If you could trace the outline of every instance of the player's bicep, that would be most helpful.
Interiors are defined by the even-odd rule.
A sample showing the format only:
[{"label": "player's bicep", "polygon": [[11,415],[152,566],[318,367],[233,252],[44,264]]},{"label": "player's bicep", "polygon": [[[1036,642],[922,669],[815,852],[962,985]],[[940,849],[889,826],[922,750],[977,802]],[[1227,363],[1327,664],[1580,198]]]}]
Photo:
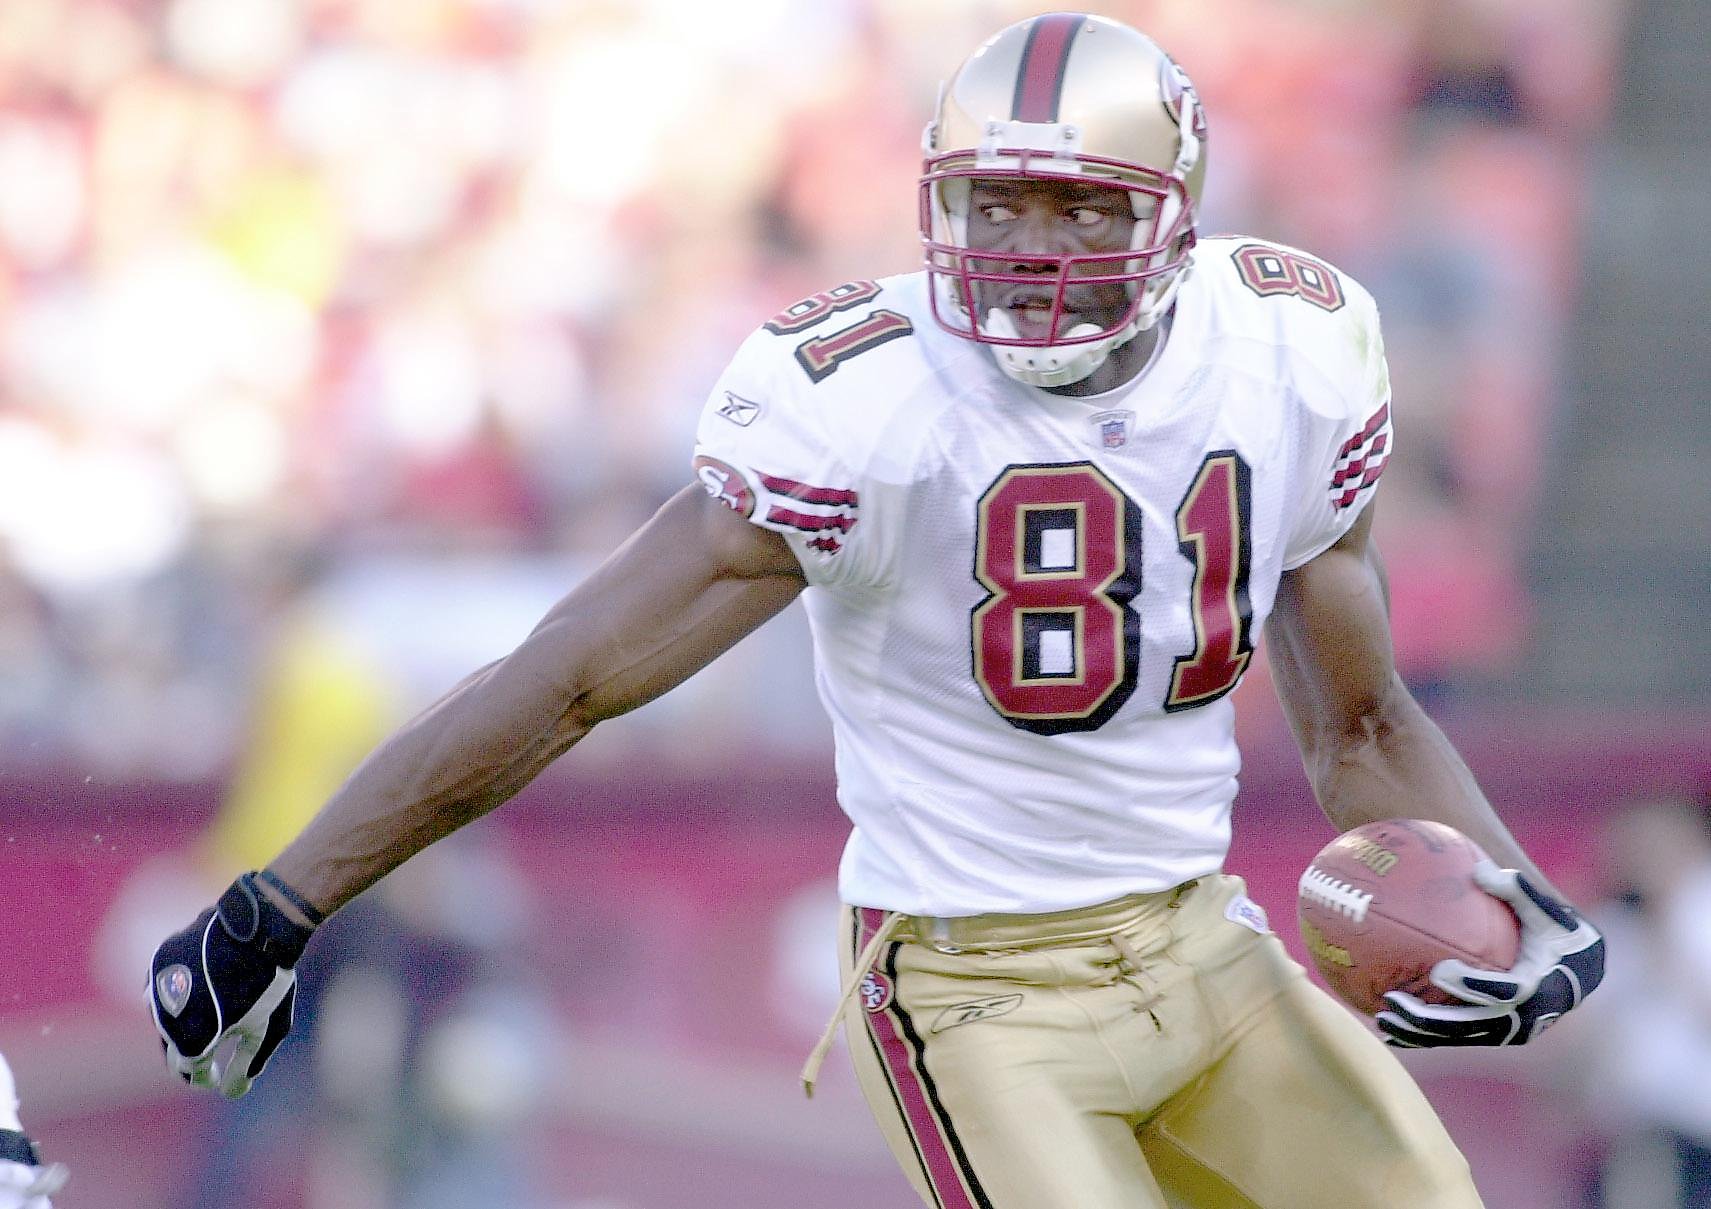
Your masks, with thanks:
[{"label": "player's bicep", "polygon": [[578,719],[588,724],[632,710],[687,679],[788,604],[805,586],[799,564],[780,535],[753,526],[691,485],[673,498],[594,572],[556,605],[511,658],[530,672],[559,679]]},{"label": "player's bicep", "polygon": [[1280,699],[1299,738],[1305,743],[1324,735],[1346,735],[1364,731],[1380,719],[1402,686],[1396,676],[1388,615],[1387,587],[1382,563],[1371,537],[1373,506],[1368,506],[1347,534],[1318,556],[1283,575],[1267,629],[1269,657]]}]

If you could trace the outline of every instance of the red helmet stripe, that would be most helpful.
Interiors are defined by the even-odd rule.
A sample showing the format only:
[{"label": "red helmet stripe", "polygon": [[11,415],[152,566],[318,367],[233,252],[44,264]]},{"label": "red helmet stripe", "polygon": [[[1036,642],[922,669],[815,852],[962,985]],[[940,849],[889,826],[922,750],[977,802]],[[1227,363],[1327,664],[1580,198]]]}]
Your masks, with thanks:
[{"label": "red helmet stripe", "polygon": [[1023,49],[1013,101],[1012,120],[1028,122],[1055,122],[1070,51],[1077,33],[1086,19],[1082,13],[1052,13],[1037,18],[1031,26]]}]

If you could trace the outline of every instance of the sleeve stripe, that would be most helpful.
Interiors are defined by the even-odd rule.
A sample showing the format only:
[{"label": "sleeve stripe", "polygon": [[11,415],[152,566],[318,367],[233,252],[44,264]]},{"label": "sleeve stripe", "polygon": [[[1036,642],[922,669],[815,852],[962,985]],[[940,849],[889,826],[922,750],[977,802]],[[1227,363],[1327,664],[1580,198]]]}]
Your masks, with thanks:
[{"label": "sleeve stripe", "polygon": [[786,478],[768,475],[762,473],[757,476],[769,492],[810,504],[859,507],[859,497],[856,491],[814,486]]},{"label": "sleeve stripe", "polygon": [[1361,474],[1372,459],[1381,457],[1387,447],[1387,435],[1381,434],[1374,440],[1371,448],[1362,457],[1355,460],[1333,474],[1330,485],[1334,488],[1340,488],[1350,479]]},{"label": "sleeve stripe", "polygon": [[1386,458],[1372,463],[1366,470],[1359,482],[1347,488],[1333,502],[1333,506],[1338,509],[1346,508],[1353,503],[1361,491],[1377,482],[1389,460]]},{"label": "sleeve stripe", "polygon": [[1389,418],[1389,404],[1387,401],[1369,420],[1360,432],[1348,439],[1338,451],[1338,459],[1346,456],[1372,437],[1382,428]]},{"label": "sleeve stripe", "polygon": [[847,534],[856,524],[855,518],[842,515],[821,516],[802,513],[773,504],[769,509],[766,518],[768,522],[786,525],[805,532],[817,533],[831,528]]}]

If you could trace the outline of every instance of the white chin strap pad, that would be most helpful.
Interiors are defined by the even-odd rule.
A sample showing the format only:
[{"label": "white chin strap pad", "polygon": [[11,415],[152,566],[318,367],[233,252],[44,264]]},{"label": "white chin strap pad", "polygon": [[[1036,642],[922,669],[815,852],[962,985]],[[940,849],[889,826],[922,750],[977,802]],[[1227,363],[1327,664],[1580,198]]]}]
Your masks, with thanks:
[{"label": "white chin strap pad", "polygon": [[[1046,388],[1066,385],[1086,379],[1104,363],[1112,351],[1134,337],[1140,329],[1139,324],[1132,324],[1104,339],[1074,344],[1031,347],[990,345],[1001,370],[1014,379],[1032,386]],[[1011,315],[1001,308],[992,308],[986,315],[983,330],[1000,338],[1013,339],[1019,334]],[[1101,329],[1084,321],[1063,334],[1070,339],[1091,335]]]}]

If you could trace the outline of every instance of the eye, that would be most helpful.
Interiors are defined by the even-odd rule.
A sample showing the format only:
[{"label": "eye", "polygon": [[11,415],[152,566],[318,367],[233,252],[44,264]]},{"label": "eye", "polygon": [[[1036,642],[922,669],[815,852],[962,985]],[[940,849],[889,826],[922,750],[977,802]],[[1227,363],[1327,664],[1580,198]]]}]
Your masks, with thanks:
[{"label": "eye", "polygon": [[1017,216],[1009,206],[993,203],[979,206],[978,208],[983,217],[989,222],[994,223],[1012,222]]},{"label": "eye", "polygon": [[1072,220],[1077,226],[1090,226],[1097,225],[1105,221],[1110,216],[1103,210],[1083,206],[1074,208],[1069,212]]}]

